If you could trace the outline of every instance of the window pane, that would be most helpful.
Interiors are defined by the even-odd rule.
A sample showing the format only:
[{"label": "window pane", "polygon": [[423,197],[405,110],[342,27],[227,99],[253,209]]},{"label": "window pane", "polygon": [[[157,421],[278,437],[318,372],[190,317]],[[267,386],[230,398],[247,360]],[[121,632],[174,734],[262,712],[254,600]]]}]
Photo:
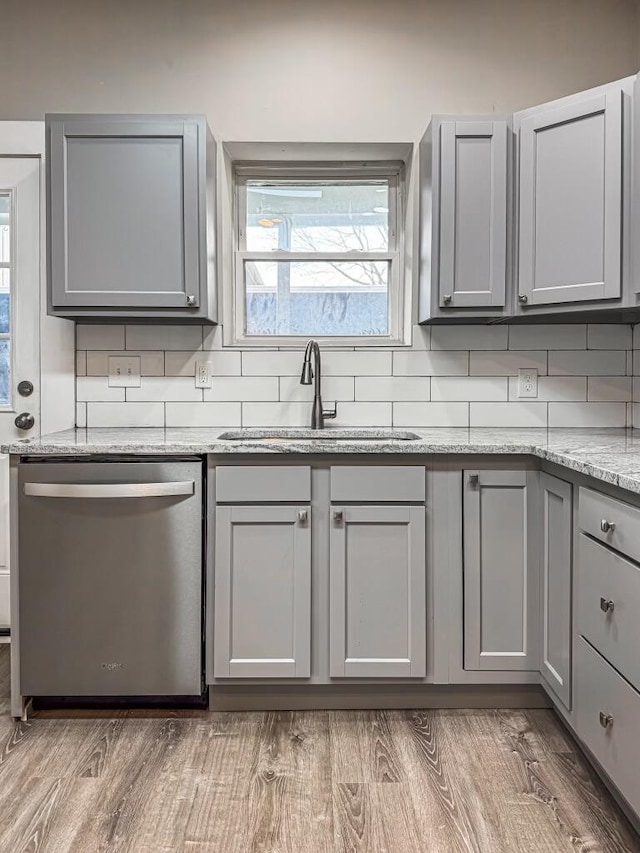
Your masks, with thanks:
[{"label": "window pane", "polygon": [[246,246],[249,251],[275,251],[311,252],[386,251],[389,247],[389,188],[387,179],[355,184],[340,184],[308,183],[300,186],[294,182],[247,182]]},{"label": "window pane", "polygon": [[0,262],[8,263],[10,260],[10,199],[9,194],[0,194]]},{"label": "window pane", "polygon": [[10,345],[8,340],[0,341],[0,405],[7,406],[10,401]]},{"label": "window pane", "polygon": [[245,261],[246,312],[246,335],[355,336],[387,336],[389,332],[389,279],[390,261]]}]

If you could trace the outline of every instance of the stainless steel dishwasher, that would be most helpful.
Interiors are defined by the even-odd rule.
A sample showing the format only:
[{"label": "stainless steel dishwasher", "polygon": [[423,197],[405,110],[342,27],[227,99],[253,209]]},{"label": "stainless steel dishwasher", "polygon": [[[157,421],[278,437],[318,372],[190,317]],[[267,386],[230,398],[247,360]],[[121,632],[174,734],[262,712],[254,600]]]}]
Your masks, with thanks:
[{"label": "stainless steel dishwasher", "polygon": [[19,469],[18,562],[20,679],[22,694],[37,697],[184,697],[202,694],[202,571],[203,559],[202,462],[196,459],[181,461],[24,462]]}]

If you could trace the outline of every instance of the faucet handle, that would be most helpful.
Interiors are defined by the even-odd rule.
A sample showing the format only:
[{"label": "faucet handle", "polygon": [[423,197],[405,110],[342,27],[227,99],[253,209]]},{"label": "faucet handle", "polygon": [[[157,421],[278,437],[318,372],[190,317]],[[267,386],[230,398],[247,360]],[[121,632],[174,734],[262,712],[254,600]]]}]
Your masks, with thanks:
[{"label": "faucet handle", "polygon": [[323,419],[335,419],[337,416],[337,402],[334,402],[333,407],[328,409],[323,408],[322,413]]}]

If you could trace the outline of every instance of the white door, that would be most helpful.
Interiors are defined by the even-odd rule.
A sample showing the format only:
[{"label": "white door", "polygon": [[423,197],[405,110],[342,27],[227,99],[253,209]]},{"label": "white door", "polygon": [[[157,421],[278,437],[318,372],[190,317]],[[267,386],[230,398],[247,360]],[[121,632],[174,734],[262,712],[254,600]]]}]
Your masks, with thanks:
[{"label": "white door", "polygon": [[[40,434],[40,320],[41,244],[41,181],[42,157],[34,149],[34,128],[38,139],[42,135],[30,122],[23,136],[17,123],[0,124],[0,442]],[[9,608],[8,456],[0,456],[0,642],[6,641],[10,622]],[[23,428],[16,426],[18,416]]]}]

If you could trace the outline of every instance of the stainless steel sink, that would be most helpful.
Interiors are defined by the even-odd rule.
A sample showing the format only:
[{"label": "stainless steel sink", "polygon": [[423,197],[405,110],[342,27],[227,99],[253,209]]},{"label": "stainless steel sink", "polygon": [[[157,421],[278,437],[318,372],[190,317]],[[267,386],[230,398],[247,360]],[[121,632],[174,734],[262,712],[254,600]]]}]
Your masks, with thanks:
[{"label": "stainless steel sink", "polygon": [[220,440],[235,441],[313,441],[321,440],[350,442],[357,441],[412,441],[419,440],[420,436],[414,432],[386,429],[351,429],[329,428],[318,430],[299,428],[277,428],[267,429],[256,428],[223,432],[219,437]]}]

